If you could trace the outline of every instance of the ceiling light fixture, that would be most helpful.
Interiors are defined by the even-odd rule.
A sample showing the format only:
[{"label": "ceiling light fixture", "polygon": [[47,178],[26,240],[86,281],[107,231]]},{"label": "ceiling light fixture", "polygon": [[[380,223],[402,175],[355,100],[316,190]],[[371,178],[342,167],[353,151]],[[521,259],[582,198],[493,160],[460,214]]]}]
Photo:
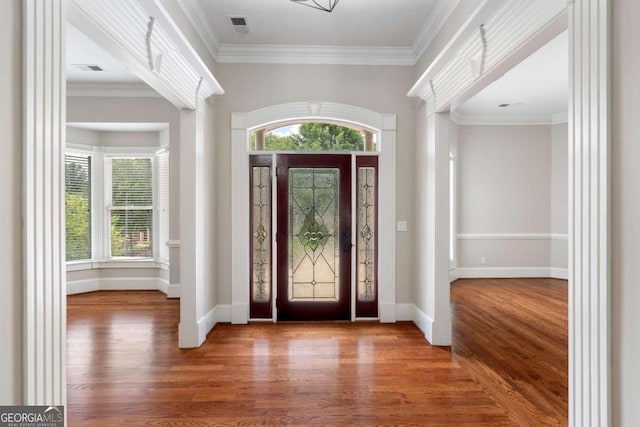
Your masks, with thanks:
[{"label": "ceiling light fixture", "polygon": [[332,12],[333,10],[340,0],[290,0],[293,2],[327,12]]}]

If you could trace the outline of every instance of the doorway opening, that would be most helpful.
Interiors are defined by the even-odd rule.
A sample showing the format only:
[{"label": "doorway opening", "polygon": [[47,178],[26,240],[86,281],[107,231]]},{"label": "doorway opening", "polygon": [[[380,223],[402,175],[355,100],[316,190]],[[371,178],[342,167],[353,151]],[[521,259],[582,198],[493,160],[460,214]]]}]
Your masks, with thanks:
[{"label": "doorway opening", "polygon": [[256,154],[249,157],[250,215],[250,319],[297,320],[351,320],[353,309],[356,318],[378,318],[378,155],[336,154],[274,154]]},{"label": "doorway opening", "polygon": [[[232,235],[232,296],[231,323],[242,324],[252,321],[305,320],[378,320],[384,323],[395,322],[397,310],[395,298],[395,154],[396,114],[383,114],[350,105],[325,102],[296,102],[271,106],[249,112],[232,114]],[[315,190],[319,205],[290,209],[286,201],[302,197],[291,192],[307,193],[307,200],[313,195],[313,188],[296,188],[295,182],[302,180],[305,172],[318,182],[336,173],[325,171],[341,168],[331,162],[342,157],[346,167],[339,175],[348,178],[343,197],[338,189],[338,213],[340,201],[349,200],[350,222],[343,224],[334,220],[331,230],[328,224],[330,214],[318,211],[329,207],[328,201],[317,195],[329,189]],[[283,295],[291,302],[299,297],[314,300],[297,302],[304,304],[328,295],[331,281],[327,279],[332,273],[335,287],[330,298],[343,300],[340,292],[345,292],[346,311],[330,315],[287,315],[287,309],[280,306]],[[300,279],[298,289],[294,290],[293,282],[298,276],[286,274],[299,265],[298,273],[312,272],[309,280]],[[321,165],[296,162],[305,158],[328,162]],[[329,150],[322,142],[327,135],[334,140]],[[323,282],[313,278],[314,261]],[[289,228],[290,215],[297,212],[298,216]],[[315,301],[318,307],[331,304],[326,301]],[[341,262],[340,251],[346,254],[346,261]],[[288,240],[287,247],[278,253]],[[378,248],[377,241],[385,243]],[[279,268],[279,258],[284,268]]]}]

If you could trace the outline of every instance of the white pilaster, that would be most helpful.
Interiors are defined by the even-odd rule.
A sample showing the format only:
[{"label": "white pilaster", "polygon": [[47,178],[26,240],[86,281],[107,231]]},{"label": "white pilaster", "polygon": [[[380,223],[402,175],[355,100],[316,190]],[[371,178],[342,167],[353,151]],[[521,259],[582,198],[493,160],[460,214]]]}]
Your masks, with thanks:
[{"label": "white pilaster", "polygon": [[446,113],[436,113],[435,106],[435,96],[431,95],[427,97],[427,157],[426,161],[427,177],[427,209],[425,234],[426,244],[426,263],[428,268],[423,271],[427,275],[419,281],[426,286],[425,296],[426,300],[427,314],[431,319],[431,325],[424,331],[428,341],[434,345],[451,345],[451,339],[449,260],[449,123]]},{"label": "white pilaster", "polygon": [[201,97],[197,103],[197,109],[193,111],[189,110],[181,110],[180,137],[180,232],[181,237],[180,246],[180,275],[181,293],[179,335],[179,347],[184,348],[199,347],[205,339],[206,332],[202,333],[198,322],[205,315],[203,305],[203,295],[204,242],[204,204],[204,158],[203,154],[204,136],[204,101]]},{"label": "white pilaster", "polygon": [[610,405],[610,261],[609,257],[610,213],[609,164],[610,158],[609,91],[609,0],[584,0],[569,3],[570,63],[569,156],[569,425],[585,427],[611,425]]},{"label": "white pilaster", "polygon": [[388,260],[394,260],[396,255],[396,202],[396,114],[383,114],[382,119],[382,128],[380,134],[381,144],[379,162],[379,200],[385,202],[379,204],[378,210],[379,232],[379,260],[378,267],[379,281],[378,285],[379,299],[379,318],[381,323],[396,323],[396,263]]},{"label": "white pilaster", "polygon": [[24,290],[25,294],[24,325],[24,403],[31,405],[64,405],[66,401],[66,296],[64,228],[64,168],[65,112],[66,108],[64,52],[65,40],[65,0],[25,0],[23,4],[24,83],[24,161],[23,204],[24,232]]},{"label": "white pilaster", "polygon": [[248,144],[248,133],[246,121],[246,114],[240,113],[232,113],[231,131],[232,183],[232,234],[233,238],[231,243],[232,257],[232,299],[231,322],[235,324],[246,324],[249,318],[250,280],[250,258],[249,244],[250,240],[249,223],[249,167]]}]

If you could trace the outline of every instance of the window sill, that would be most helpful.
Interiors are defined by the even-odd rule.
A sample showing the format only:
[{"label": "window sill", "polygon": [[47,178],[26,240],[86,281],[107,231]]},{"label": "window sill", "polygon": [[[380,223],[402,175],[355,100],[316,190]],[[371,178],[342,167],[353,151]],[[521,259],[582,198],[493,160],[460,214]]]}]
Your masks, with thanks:
[{"label": "window sill", "polygon": [[169,270],[169,263],[163,260],[156,260],[149,258],[140,259],[138,258],[117,258],[98,261],[77,261],[67,262],[66,267],[66,272],[74,271],[78,271],[94,269],[115,268],[159,268],[165,270]]}]

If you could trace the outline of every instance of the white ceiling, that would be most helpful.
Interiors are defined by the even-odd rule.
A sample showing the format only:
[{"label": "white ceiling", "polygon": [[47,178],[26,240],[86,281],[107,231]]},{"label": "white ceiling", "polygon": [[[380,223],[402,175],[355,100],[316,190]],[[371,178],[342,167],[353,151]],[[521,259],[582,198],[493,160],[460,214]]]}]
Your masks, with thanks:
[{"label": "white ceiling", "polygon": [[[414,65],[461,0],[340,0],[333,12],[329,13],[286,0],[178,0],[188,18],[205,43],[217,62],[258,63],[347,64],[393,65]],[[244,17],[248,25],[248,33],[242,34],[235,32],[229,20],[230,16]],[[329,0],[316,0],[324,5]]]},{"label": "white ceiling", "polygon": [[[463,121],[471,122],[484,119],[512,119],[524,122],[530,121],[535,122],[553,121],[555,117],[566,117],[568,106],[568,35],[566,31],[528,57],[503,76],[458,108],[455,113],[463,117]],[[505,108],[497,107],[501,104],[512,104]]]},{"label": "white ceiling", "polygon": [[[108,82],[128,83],[133,82],[140,82],[140,79],[133,75],[129,70],[71,24],[67,23],[66,33],[67,37],[66,44],[66,64],[67,82],[83,82],[87,83]],[[77,64],[94,65],[99,65],[105,71],[81,71],[76,66]]]},{"label": "white ceiling", "polygon": [[[402,47],[411,46],[438,0],[341,0],[331,14],[301,5],[288,0],[199,0],[218,41],[222,44],[296,45],[325,46],[368,46]],[[249,29],[249,34],[235,34],[227,16],[245,16]],[[328,0],[317,0],[326,4]]]}]

